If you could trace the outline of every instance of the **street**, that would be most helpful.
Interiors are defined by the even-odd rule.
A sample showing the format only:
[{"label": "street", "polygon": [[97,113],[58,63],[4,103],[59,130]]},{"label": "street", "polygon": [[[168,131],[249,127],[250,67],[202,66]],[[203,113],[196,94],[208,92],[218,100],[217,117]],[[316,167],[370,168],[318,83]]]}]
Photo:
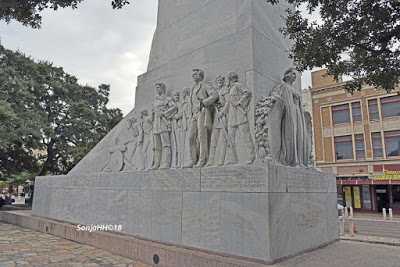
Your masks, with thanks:
[{"label": "street", "polygon": [[359,235],[363,235],[383,237],[392,238],[396,238],[400,239],[400,221],[385,221],[358,219],[354,219],[354,223],[356,228],[357,233],[355,234]]},{"label": "street", "polygon": [[[394,238],[398,238],[400,241],[400,221],[387,221],[379,220],[359,219],[354,219],[354,225],[357,231],[356,235],[374,236],[379,237]],[[346,232],[348,231],[347,224],[347,219],[346,222]]]}]

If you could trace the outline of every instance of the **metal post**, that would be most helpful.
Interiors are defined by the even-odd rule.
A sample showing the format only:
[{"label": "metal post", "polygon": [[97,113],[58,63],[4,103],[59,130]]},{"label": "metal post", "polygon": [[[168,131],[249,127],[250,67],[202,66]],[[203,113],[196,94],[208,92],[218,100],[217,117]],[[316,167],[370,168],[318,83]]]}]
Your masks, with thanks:
[{"label": "metal post", "polygon": [[354,230],[353,225],[354,227],[353,219],[354,218],[350,216],[348,219],[349,235],[352,237],[354,237]]},{"label": "metal post", "polygon": [[345,234],[344,222],[344,218],[343,216],[339,216],[339,230],[340,236],[344,236]]},{"label": "metal post", "polygon": [[350,215],[353,219],[354,218],[353,209],[352,207],[348,208],[350,209]]},{"label": "metal post", "polygon": [[383,220],[386,220],[386,208],[383,208],[382,210],[383,216]]},{"label": "metal post", "polygon": [[393,220],[393,213],[391,208],[389,208],[389,219],[392,220]]}]

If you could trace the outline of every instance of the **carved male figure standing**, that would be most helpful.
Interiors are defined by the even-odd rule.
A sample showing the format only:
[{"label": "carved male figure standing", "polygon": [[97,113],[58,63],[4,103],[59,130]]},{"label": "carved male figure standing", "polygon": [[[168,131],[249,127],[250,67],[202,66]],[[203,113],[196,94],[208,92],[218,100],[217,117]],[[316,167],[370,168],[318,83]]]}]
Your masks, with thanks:
[{"label": "carved male figure standing", "polygon": [[139,114],[139,123],[141,132],[142,132],[140,142],[142,143],[143,165],[141,169],[147,169],[151,167],[153,159],[152,140],[153,138],[151,131],[152,133],[153,122],[152,124],[149,120],[148,113],[147,109],[142,109]]},{"label": "carved male figure standing", "polygon": [[[220,157],[217,163],[218,167],[224,164],[226,151],[228,134],[227,135],[226,115],[220,117],[216,116],[214,118],[213,127],[211,137],[210,149],[208,161],[206,166],[210,166],[214,165],[214,161],[217,145],[219,141],[220,144],[221,152]],[[215,105],[216,113],[217,114],[222,111],[226,103],[226,98],[229,91],[225,86],[225,77],[219,75],[216,79],[217,90],[219,97]]]},{"label": "carved male figure standing", "polygon": [[155,170],[160,169],[166,169],[170,168],[171,160],[171,142],[170,138],[171,126],[171,121],[166,118],[171,115],[175,108],[173,104],[173,100],[169,97],[166,96],[166,88],[165,84],[161,83],[156,83],[156,99],[153,105],[152,114],[153,128],[154,154],[154,164],[151,169]]},{"label": "carved male figure standing", "polygon": [[194,69],[192,72],[192,76],[195,83],[190,92],[190,99],[189,104],[191,111],[191,117],[189,129],[190,163],[183,167],[191,168],[197,163],[196,167],[204,167],[207,161],[208,151],[208,135],[213,123],[212,109],[213,105],[218,99],[218,92],[209,85],[202,83],[204,76],[204,72],[199,69]]},{"label": "carved male figure standing", "polygon": [[171,115],[167,118],[170,119],[172,123],[171,133],[172,149],[172,158],[171,167],[173,168],[180,167],[179,154],[181,150],[181,126],[180,121],[182,117],[180,110],[180,92],[176,90],[172,93],[173,104],[174,110]]},{"label": "carved male figure standing", "polygon": [[190,99],[190,88],[186,87],[182,89],[181,98],[182,96],[182,102],[180,103],[179,110],[181,117],[180,121],[179,121],[181,129],[181,139],[182,141],[181,150],[179,154],[179,161],[182,167],[183,166],[184,166],[187,161],[188,163],[189,155],[189,149],[188,132],[191,115],[191,110],[189,105]]},{"label": "carved male figure standing", "polygon": [[[254,146],[251,135],[250,130],[248,118],[248,113],[250,109],[251,92],[245,88],[242,84],[238,82],[238,76],[235,72],[231,72],[227,74],[227,87],[229,88],[229,92],[228,103],[225,107],[224,111],[217,116],[221,117],[223,115],[229,114],[228,119],[228,130],[231,141],[234,149],[231,149],[232,153],[237,153],[237,148],[235,143],[236,133],[238,129],[241,133],[241,140],[246,148],[247,152],[247,160],[246,164],[252,164],[254,160],[255,156],[254,150]],[[238,162],[231,162],[232,164],[236,164]]]}]

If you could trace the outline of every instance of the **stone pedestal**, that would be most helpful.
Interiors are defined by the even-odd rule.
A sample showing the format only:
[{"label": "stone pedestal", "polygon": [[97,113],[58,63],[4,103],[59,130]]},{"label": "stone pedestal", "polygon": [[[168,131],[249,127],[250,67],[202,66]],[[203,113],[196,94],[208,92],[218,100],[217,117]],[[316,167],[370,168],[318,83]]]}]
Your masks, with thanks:
[{"label": "stone pedestal", "polygon": [[141,236],[155,240],[265,261],[271,261],[298,253],[333,241],[339,238],[339,230],[337,218],[336,188],[334,175],[310,170],[267,164],[264,165],[237,166],[197,169],[109,173],[95,173],[79,176],[38,177],[36,180],[33,209],[34,215],[87,225],[107,224],[122,225],[124,233]]}]

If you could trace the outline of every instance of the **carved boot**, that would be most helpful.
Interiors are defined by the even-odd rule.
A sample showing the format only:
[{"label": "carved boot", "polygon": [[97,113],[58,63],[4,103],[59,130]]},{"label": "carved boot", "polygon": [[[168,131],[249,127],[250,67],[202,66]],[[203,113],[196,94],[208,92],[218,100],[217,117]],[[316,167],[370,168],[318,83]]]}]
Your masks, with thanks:
[{"label": "carved boot", "polygon": [[205,167],[209,167],[214,165],[214,160],[216,147],[210,147],[210,152],[208,161],[206,165],[205,166]]},{"label": "carved boot", "polygon": [[190,151],[190,155],[191,161],[187,164],[182,167],[183,168],[194,168],[192,167],[196,164],[197,158],[196,160],[197,149],[196,144],[190,144],[189,147]]},{"label": "carved boot", "polygon": [[158,170],[160,167],[161,155],[161,151],[157,150],[155,150],[154,159],[154,164],[151,168],[151,170]]},{"label": "carved boot", "polygon": [[169,147],[164,147],[162,151],[162,163],[159,169],[169,169],[171,165],[171,148]]},{"label": "carved boot", "polygon": [[223,146],[222,147],[221,156],[219,160],[218,161],[217,166],[221,166],[224,165],[225,161],[226,152],[227,146],[225,145]]}]

